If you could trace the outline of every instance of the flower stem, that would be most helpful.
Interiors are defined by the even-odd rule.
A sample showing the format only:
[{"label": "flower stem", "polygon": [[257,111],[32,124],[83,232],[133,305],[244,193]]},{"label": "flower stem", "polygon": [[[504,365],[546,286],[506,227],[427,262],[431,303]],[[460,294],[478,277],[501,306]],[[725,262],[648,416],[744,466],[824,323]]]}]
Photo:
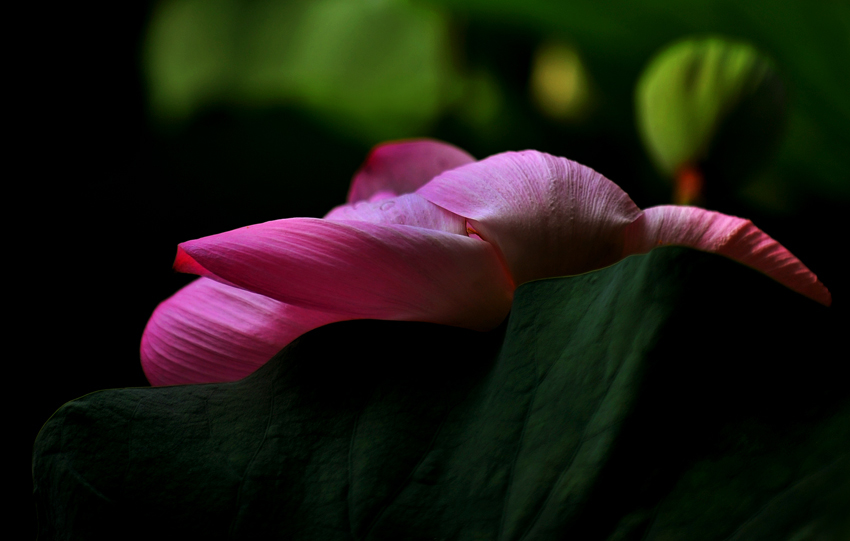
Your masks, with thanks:
[{"label": "flower stem", "polygon": [[703,174],[697,166],[692,164],[684,164],[677,172],[675,178],[675,185],[673,197],[673,202],[678,205],[698,205],[702,203],[703,199]]}]

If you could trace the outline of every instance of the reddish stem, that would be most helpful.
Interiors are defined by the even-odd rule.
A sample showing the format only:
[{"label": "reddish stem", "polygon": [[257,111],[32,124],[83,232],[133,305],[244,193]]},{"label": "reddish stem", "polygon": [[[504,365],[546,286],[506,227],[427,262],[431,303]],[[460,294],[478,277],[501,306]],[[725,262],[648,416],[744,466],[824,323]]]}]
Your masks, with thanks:
[{"label": "reddish stem", "polygon": [[684,164],[677,172],[675,178],[675,186],[673,198],[675,204],[680,205],[691,205],[700,204],[703,199],[703,190],[704,182],[702,173],[697,166],[690,164]]}]

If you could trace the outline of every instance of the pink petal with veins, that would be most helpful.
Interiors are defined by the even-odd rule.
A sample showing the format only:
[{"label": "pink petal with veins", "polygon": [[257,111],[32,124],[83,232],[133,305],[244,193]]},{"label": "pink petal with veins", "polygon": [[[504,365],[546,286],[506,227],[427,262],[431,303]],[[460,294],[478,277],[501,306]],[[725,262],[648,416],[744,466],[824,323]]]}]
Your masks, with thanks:
[{"label": "pink petal with veins", "polygon": [[524,151],[499,154],[443,173],[415,192],[429,201],[468,219],[471,227],[481,238],[498,246],[516,283],[520,284],[534,279],[583,273],[611,264],[619,259],[623,248],[625,228],[640,215],[640,211],[624,191],[615,184],[591,169],[569,160],[534,151]]},{"label": "pink petal with veins", "polygon": [[360,201],[377,201],[397,195],[413,192],[439,174],[445,171],[474,161],[474,158],[464,151],[452,145],[435,140],[419,139],[384,143],[374,147],[353,179],[347,199],[348,204]]},{"label": "pink petal with veins", "polygon": [[291,341],[310,330],[329,323],[346,319],[338,315],[291,306],[260,295],[232,287],[204,278],[200,278],[183,288],[157,307],[147,324],[142,338],[140,350],[143,370],[153,386],[234,381],[251,374]]},{"label": "pink petal with veins", "polygon": [[395,320],[425,321],[483,330],[496,327],[508,313],[512,298],[513,286],[492,245],[483,241],[452,233],[408,225],[380,224],[358,221],[334,221],[306,218],[295,218],[268,222],[180,244],[181,255],[175,263],[175,270],[194,272],[200,267],[204,275],[220,278],[243,288],[294,306],[340,314],[345,319],[369,318]]},{"label": "pink petal with veins", "polygon": [[460,235],[467,235],[465,219],[427,201],[416,194],[407,194],[378,201],[362,201],[352,204],[341,205],[333,209],[324,218],[333,221],[362,221],[379,224],[389,224],[408,225],[443,231]]},{"label": "pink petal with veins", "polygon": [[831,305],[831,296],[828,290],[806,266],[788,250],[754,225],[751,221],[695,207],[677,206],[660,206],[646,209],[642,217],[628,228],[624,255],[645,253],[658,245],[680,245],[726,256],[760,271],[793,290],[827,306]]}]

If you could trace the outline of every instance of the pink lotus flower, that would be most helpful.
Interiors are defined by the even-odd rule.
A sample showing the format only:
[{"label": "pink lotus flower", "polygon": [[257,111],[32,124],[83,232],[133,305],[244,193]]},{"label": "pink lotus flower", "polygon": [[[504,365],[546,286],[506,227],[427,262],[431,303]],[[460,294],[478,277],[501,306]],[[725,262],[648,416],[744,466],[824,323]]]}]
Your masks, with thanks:
[{"label": "pink lotus flower", "polygon": [[324,219],[294,218],[263,223],[179,244],[174,269],[202,276],[159,305],[145,329],[141,344],[142,367],[152,385],[234,381],[253,372],[287,344],[307,331],[332,322],[362,318],[432,322],[481,330],[495,328],[509,312],[515,287],[531,280],[582,273],[608,266],[627,256],[644,253],[659,245],[677,244],[723,255],[755,268],[796,291],[828,306],[832,297],[814,274],[786,249],[747,220],[693,207],[659,206],[641,211],[617,185],[590,169],[569,160],[534,151],[503,153],[478,161],[456,147],[436,141],[420,140],[383,144],[374,149],[352,181],[347,203],[330,211]]}]

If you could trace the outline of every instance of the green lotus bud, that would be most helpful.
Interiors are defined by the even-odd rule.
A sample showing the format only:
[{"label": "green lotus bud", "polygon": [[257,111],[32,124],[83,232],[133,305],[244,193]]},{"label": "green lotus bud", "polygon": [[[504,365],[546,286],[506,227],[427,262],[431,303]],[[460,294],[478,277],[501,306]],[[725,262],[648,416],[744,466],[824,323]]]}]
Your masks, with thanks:
[{"label": "green lotus bud", "polygon": [[768,156],[778,141],[785,113],[783,84],[771,62],[748,44],[713,37],[700,39],[686,39],[665,49],[653,58],[639,80],[636,92],[637,120],[642,139],[656,165],[667,177],[677,179],[676,202],[686,204],[699,199],[702,188],[702,176],[714,173],[710,182],[734,182],[746,176]]}]

